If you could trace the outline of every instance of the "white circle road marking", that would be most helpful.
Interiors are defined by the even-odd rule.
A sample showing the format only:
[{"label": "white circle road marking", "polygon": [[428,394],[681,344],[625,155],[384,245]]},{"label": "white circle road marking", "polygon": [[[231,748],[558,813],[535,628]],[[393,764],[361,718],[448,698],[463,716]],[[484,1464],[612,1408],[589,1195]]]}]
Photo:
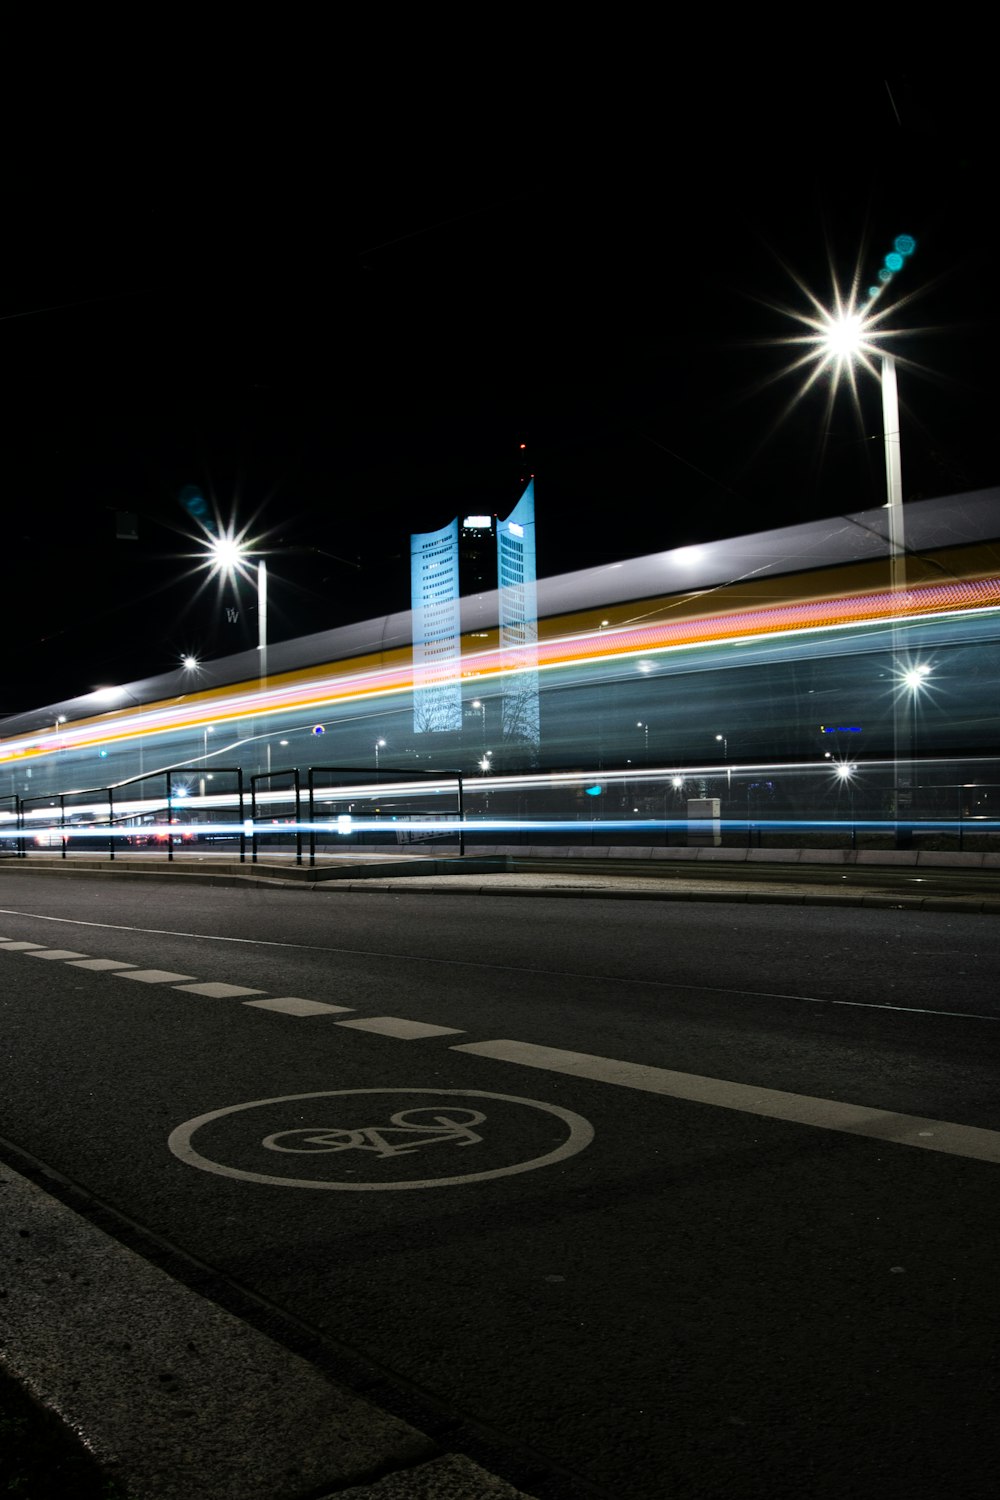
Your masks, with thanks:
[{"label": "white circle road marking", "polygon": [[[168,1147],[179,1159],[187,1164],[215,1174],[267,1185],[341,1191],[388,1191],[458,1185],[503,1177],[554,1164],[575,1155],[589,1145],[594,1136],[593,1126],[580,1115],[550,1103],[482,1091],[415,1088],[367,1088],[323,1091],[264,1099],[210,1111],[176,1127],[168,1138]],[[522,1106],[552,1115],[563,1121],[569,1131],[567,1138],[560,1146],[538,1157],[507,1166],[461,1175],[415,1181],[343,1182],[288,1178],[230,1167],[202,1155],[193,1147],[192,1138],[201,1127],[224,1117],[255,1109],[312,1099],[326,1099],[389,1094],[396,1095],[433,1095],[439,1098],[493,1100]]]}]

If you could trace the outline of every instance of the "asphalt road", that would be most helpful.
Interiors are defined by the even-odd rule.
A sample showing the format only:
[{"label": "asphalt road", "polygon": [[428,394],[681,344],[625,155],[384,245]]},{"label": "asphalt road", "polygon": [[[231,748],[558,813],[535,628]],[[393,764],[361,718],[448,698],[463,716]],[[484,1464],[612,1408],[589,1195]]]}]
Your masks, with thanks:
[{"label": "asphalt road", "polygon": [[363,1373],[406,1416],[433,1413],[474,1456],[541,1497],[838,1497],[993,1496],[997,1463],[999,1154],[1000,925],[990,917],[909,911],[617,901],[216,888],[0,874],[0,1137],[66,1176],[120,1216],[122,1232],[173,1269],[323,1356],[334,1374]]}]

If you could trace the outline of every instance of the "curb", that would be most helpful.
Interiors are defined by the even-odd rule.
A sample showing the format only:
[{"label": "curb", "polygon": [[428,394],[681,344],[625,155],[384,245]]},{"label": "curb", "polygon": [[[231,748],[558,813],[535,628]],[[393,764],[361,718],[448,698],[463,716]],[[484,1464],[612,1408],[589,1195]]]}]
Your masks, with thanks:
[{"label": "curb", "polygon": [[[214,887],[322,893],[491,896],[495,897],[828,906],[1000,915],[1000,895],[919,895],[903,890],[876,891],[810,883],[809,871],[843,859],[751,863],[743,858],[747,851],[735,851],[735,859],[688,862],[636,859],[635,873],[597,869],[574,872],[572,879],[589,880],[591,884],[551,884],[551,877],[565,880],[567,859],[560,860],[561,869],[518,870],[531,856],[504,857],[505,870],[482,870],[483,861],[449,862],[450,873],[422,868],[385,875],[382,863],[369,866],[363,875],[356,864],[334,875],[325,869],[319,878],[289,877],[288,873],[260,874],[260,867],[250,867],[246,873],[199,870],[179,862],[144,869],[119,865],[78,865],[71,861],[4,863],[23,874],[71,874],[114,880],[180,879]],[[850,866],[855,873],[939,869],[955,874],[958,856],[945,856],[939,865],[924,855],[920,864],[910,855],[903,861],[870,862]],[[992,875],[994,867],[981,862],[991,856],[968,856],[959,869]],[[540,866],[549,863],[551,850],[534,856]],[[691,850],[691,854],[727,854],[731,851]],[[749,872],[741,883],[737,871],[741,865]],[[713,875],[725,876],[722,884],[711,885]],[[536,884],[514,884],[518,877]],[[811,855],[838,851],[800,851]]]},{"label": "curb", "polygon": [[12,1169],[0,1162],[0,1256],[9,1273],[1,1290],[0,1364],[38,1400],[78,1433],[106,1473],[133,1500],[320,1500],[329,1495],[341,1500],[532,1500],[460,1454],[444,1452],[423,1433],[331,1380],[308,1362],[160,1270]]}]

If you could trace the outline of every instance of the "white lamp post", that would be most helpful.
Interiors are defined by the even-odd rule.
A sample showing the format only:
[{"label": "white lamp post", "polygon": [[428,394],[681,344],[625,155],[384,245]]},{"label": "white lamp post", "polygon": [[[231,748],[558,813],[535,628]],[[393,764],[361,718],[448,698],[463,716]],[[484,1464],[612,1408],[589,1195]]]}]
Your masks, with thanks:
[{"label": "white lamp post", "polygon": [[[207,549],[212,561],[213,570],[231,579],[238,573],[244,572],[252,550],[230,531],[223,535],[212,538]],[[267,566],[261,559],[255,567],[257,600],[258,626],[259,676],[261,687],[265,686],[267,677]]]},{"label": "white lamp post", "polygon": [[[906,555],[902,492],[900,426],[896,363],[889,353],[876,350],[872,341],[879,336],[874,322],[850,307],[840,307],[836,315],[826,314],[826,327],[818,342],[821,355],[840,366],[860,359],[871,371],[870,356],[878,353],[880,364],[878,375],[881,389],[886,480],[887,536],[889,560],[890,588],[893,599],[891,622],[892,659],[895,670],[899,659],[901,610],[906,589]],[[898,818],[901,802],[909,793],[911,773],[907,770],[905,790],[900,766],[911,759],[910,715],[903,706],[900,686],[895,684],[893,694],[893,809],[896,819],[895,842],[897,847],[909,846],[912,832],[899,827]]]},{"label": "white lamp post", "polygon": [[728,741],[727,736],[718,732],[715,736],[715,740],[721,743],[723,747],[724,762],[726,766],[727,782],[727,791],[731,791],[731,768],[728,762]]}]

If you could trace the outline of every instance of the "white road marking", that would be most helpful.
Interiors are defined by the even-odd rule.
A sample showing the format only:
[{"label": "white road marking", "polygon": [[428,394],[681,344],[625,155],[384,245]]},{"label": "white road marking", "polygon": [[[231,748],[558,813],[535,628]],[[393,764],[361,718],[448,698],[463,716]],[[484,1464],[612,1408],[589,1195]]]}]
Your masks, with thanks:
[{"label": "white road marking", "polygon": [[416,1039],[431,1036],[450,1034],[463,1034],[464,1029],[429,1024],[404,1018],[388,1016],[353,1019],[334,1023],[339,1026],[361,1030],[399,1039]]},{"label": "white road marking", "polygon": [[194,976],[153,968],[155,969],[134,969],[130,971],[119,971],[115,976],[150,984],[158,984],[173,983],[179,981],[192,980]]},{"label": "white road marking", "polygon": [[278,997],[242,1002],[246,1005],[291,1015],[302,1016],[333,1012],[340,1013],[349,1012],[353,1007],[324,1003],[298,997]]},{"label": "white road marking", "polygon": [[213,998],[226,998],[250,995],[259,995],[266,992],[258,988],[248,987],[222,982],[208,982],[176,985],[175,989]]},{"label": "white road marking", "polygon": [[45,945],[24,941],[9,941],[4,942],[0,947],[4,951],[16,951],[43,950]]},{"label": "white road marking", "polygon": [[[411,1088],[369,1088],[348,1090],[327,1091],[257,1100],[208,1112],[175,1128],[168,1138],[168,1147],[182,1162],[208,1172],[248,1182],[284,1187],[345,1191],[395,1191],[461,1185],[513,1175],[566,1160],[584,1149],[594,1138],[594,1129],[586,1119],[560,1106],[546,1102],[473,1090]],[[366,1110],[369,1096],[401,1096],[441,1099],[442,1104],[420,1106],[420,1113],[447,1111],[453,1100],[495,1101],[529,1108],[562,1121],[568,1134],[561,1144],[539,1156],[502,1167],[420,1180],[362,1180],[295,1178],[233,1167],[201,1154],[192,1144],[195,1133],[221,1118],[241,1115],[249,1111],[312,1100],[335,1101],[334,1106],[317,1105],[317,1124],[329,1136],[331,1132],[319,1112],[328,1108],[344,1109],[337,1101],[364,1097]],[[259,1135],[260,1125],[251,1120],[244,1122],[245,1142],[265,1151],[278,1138],[272,1133],[262,1139]],[[333,1129],[342,1142],[345,1136],[366,1137],[367,1130]],[[474,1112],[482,1120],[487,1117],[480,1110]],[[361,1109],[352,1104],[348,1108]]]},{"label": "white road marking", "polygon": [[84,954],[73,950],[57,949],[43,949],[39,951],[30,952],[26,955],[47,960],[73,960],[85,958]]},{"label": "white road marking", "polygon": [[592,982],[612,980],[617,984],[643,989],[678,990],[700,994],[736,995],[750,999],[774,999],[824,1005],[848,1005],[885,1010],[904,1009],[913,1014],[950,1016],[958,1019],[1000,1021],[997,1014],[942,1011],[932,1009],[895,1007],[867,1002],[851,1002],[820,996],[743,989],[732,985],[714,986],[677,982],[669,979],[619,978],[582,971],[542,968],[538,966],[492,963],[479,959],[458,959],[408,952],[245,938],[226,935],[151,928],[127,924],[114,924],[67,918],[9,908],[0,908],[0,915],[13,915],[39,921],[48,921],[113,931],[182,937],[199,941],[285,948],[306,952],[374,958],[378,960],[403,959],[421,964],[495,971],[503,973],[540,975],[550,978],[569,978]]},{"label": "white road marking", "polygon": [[837,1101],[764,1088],[565,1050],[504,1039],[470,1044],[454,1044],[450,1049],[498,1060],[755,1115],[1000,1164],[1000,1132]]},{"label": "white road marking", "polygon": [[98,958],[89,958],[71,961],[68,966],[97,971],[104,971],[128,969],[136,969],[137,965],[112,959]]}]

